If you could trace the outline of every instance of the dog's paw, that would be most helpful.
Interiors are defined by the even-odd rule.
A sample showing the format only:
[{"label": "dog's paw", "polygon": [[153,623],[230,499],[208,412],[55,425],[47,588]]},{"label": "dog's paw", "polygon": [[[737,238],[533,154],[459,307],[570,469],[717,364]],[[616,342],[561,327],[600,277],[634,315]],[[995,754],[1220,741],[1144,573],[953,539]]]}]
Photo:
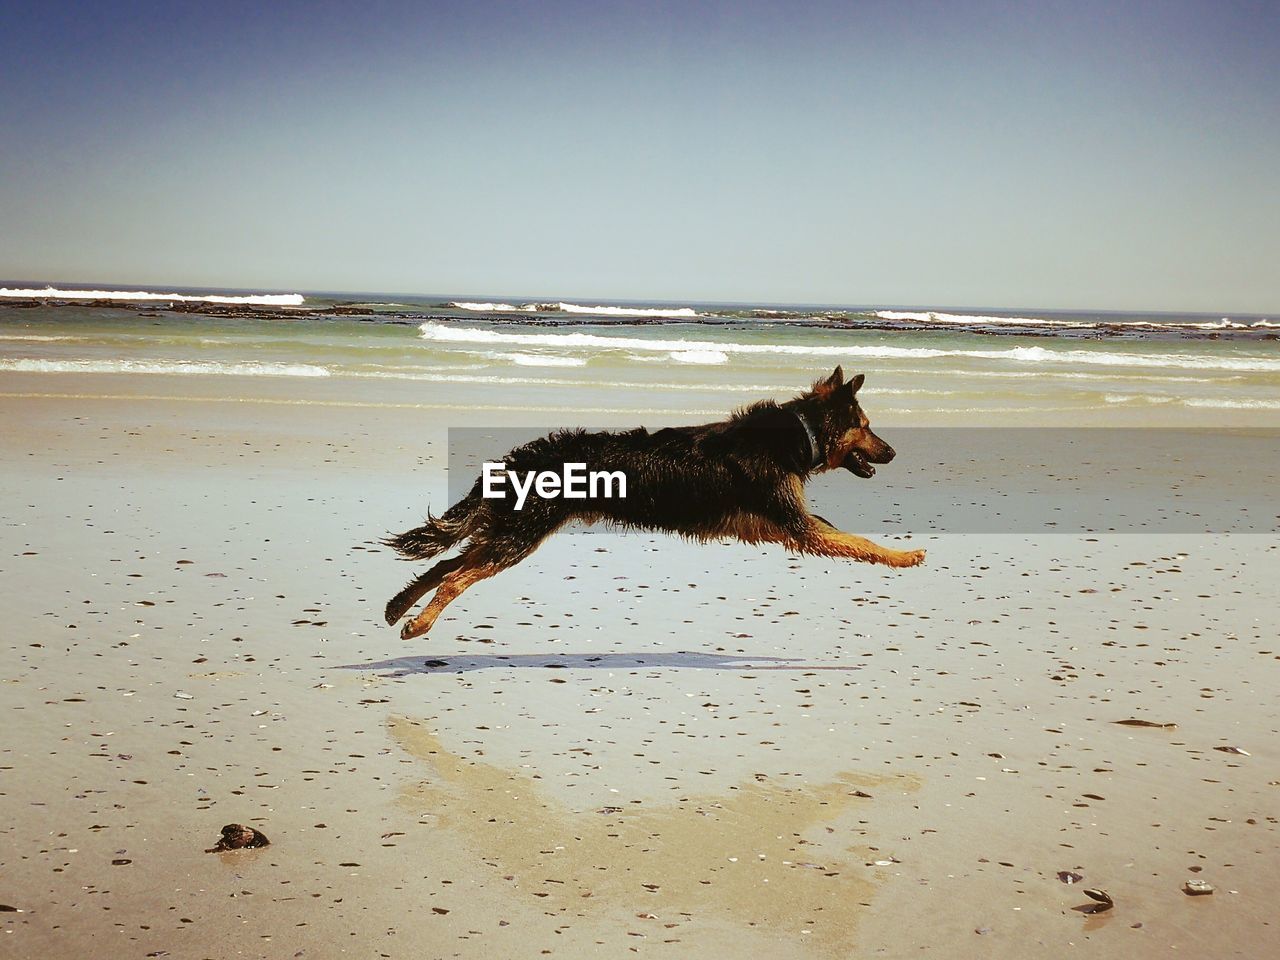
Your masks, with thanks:
[{"label": "dog's paw", "polygon": [[411,620],[404,625],[400,632],[400,636],[402,640],[410,640],[427,632],[427,629],[423,628],[415,629],[415,622]]},{"label": "dog's paw", "polygon": [[909,551],[904,554],[904,559],[900,566],[904,567],[915,567],[923,564],[926,557],[926,551],[922,549],[919,550]]}]

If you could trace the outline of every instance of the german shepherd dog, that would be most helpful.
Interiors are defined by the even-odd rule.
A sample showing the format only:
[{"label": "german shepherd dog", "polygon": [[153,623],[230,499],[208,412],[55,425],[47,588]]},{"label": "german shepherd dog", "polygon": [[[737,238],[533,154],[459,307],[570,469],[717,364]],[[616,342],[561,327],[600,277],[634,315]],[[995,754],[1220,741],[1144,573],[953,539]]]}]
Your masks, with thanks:
[{"label": "german shepherd dog", "polygon": [[926,552],[893,550],[839,530],[807,509],[802,486],[812,475],[843,467],[861,478],[873,477],[875,464],[888,464],[895,450],[873,433],[856,397],[865,377],[860,374],[846,382],[839,366],[832,375],[788,402],[759,401],[723,421],[697,426],[618,432],[559,431],[516,448],[503,458],[508,471],[562,471],[566,463],[586,464],[593,470],[621,471],[626,475],[627,497],[591,496],[579,499],[529,497],[519,510],[511,497],[484,498],[479,478],[466,497],[424,525],[382,541],[408,559],[425,561],[467,540],[459,555],[439,562],[411,582],[386,605],[386,623],[393,625],[434,588],[434,597],[400,632],[405,640],[428,632],[446,606],[471,586],[524,560],[550,535],[570,521],[611,522],[623,527],[665,531],[703,541],[730,536],[749,543],[776,542],[795,552],[903,567],[921,565]]}]

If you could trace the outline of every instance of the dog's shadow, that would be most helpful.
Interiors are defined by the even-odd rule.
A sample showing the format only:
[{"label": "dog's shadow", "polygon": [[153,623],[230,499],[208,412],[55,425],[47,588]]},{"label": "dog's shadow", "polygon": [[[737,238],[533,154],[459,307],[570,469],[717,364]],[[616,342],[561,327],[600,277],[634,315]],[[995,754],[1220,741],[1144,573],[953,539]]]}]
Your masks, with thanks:
[{"label": "dog's shadow", "polygon": [[471,654],[436,657],[410,656],[355,664],[341,665],[338,669],[382,672],[390,678],[416,674],[459,673],[495,668],[520,669],[562,669],[627,671],[647,669],[784,670],[804,671],[815,670],[858,670],[862,664],[810,664],[795,658],[737,656],[682,651],[674,652],[589,654],[585,653],[511,654]]}]

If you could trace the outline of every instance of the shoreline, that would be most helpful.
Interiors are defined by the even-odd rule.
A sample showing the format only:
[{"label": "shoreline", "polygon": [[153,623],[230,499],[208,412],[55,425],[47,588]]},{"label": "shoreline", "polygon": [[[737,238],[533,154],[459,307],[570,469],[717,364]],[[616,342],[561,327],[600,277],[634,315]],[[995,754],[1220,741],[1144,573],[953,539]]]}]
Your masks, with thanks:
[{"label": "shoreline", "polygon": [[[10,402],[128,402],[315,407],[325,409],[477,412],[503,415],[492,425],[558,425],[546,414],[573,414],[571,425],[603,428],[717,420],[744,402],[731,391],[700,391],[696,384],[638,384],[634,390],[609,390],[591,382],[542,384],[536,379],[496,387],[486,380],[447,382],[345,377],[308,377],[96,372],[82,373],[0,370],[0,398]],[[943,411],[897,408],[891,397],[877,397],[874,385],[869,385],[867,407],[877,427],[1061,427],[1063,414],[1070,413],[1070,427],[1118,428],[1269,429],[1280,426],[1277,409],[1255,408],[1114,405],[1105,409],[1045,408]],[[769,394],[740,391],[748,400],[763,399]],[[594,399],[589,405],[566,398],[574,394]],[[790,396],[793,391],[779,389],[774,396]]]}]

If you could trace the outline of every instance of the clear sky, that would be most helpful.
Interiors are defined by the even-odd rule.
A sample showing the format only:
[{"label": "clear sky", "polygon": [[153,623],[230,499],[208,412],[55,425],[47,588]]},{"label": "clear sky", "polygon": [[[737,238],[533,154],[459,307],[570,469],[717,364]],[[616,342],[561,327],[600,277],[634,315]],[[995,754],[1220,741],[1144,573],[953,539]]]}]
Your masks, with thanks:
[{"label": "clear sky", "polygon": [[0,279],[627,299],[1274,312],[1280,308],[1280,8],[1273,2],[736,2],[263,2],[0,2]]}]

